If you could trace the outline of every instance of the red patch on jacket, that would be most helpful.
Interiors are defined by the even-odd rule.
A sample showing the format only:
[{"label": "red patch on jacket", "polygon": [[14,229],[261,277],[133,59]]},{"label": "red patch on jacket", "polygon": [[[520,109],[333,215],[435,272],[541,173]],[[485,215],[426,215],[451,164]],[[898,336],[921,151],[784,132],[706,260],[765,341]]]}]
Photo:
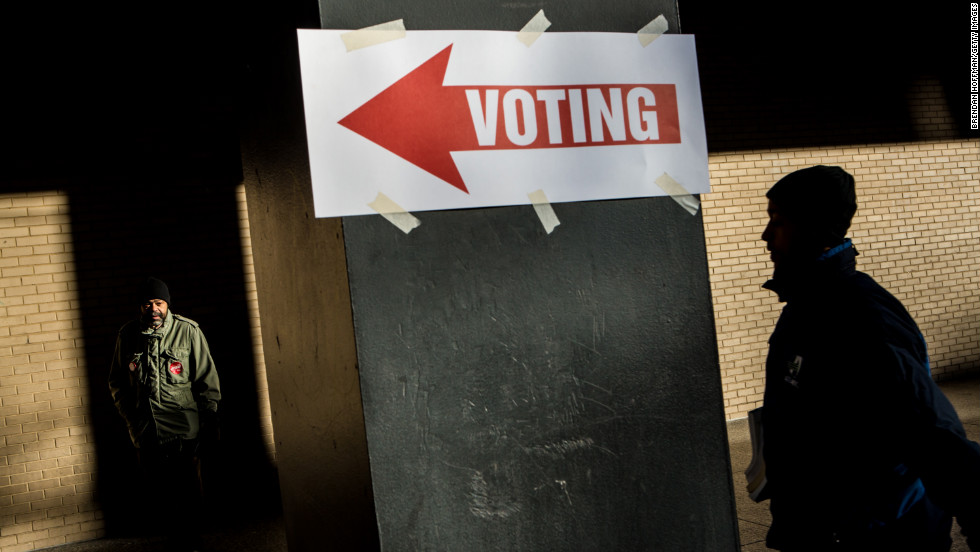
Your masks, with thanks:
[{"label": "red patch on jacket", "polygon": [[183,367],[181,363],[177,361],[172,361],[169,367],[170,373],[177,375],[181,375],[183,371]]}]

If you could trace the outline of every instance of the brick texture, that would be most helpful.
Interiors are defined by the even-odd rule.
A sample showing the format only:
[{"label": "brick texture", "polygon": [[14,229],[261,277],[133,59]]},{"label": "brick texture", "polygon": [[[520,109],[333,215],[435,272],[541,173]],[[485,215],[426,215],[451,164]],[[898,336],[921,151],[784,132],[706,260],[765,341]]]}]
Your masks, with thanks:
[{"label": "brick texture", "polygon": [[85,360],[77,351],[82,348],[80,315],[78,311],[67,196],[57,191],[0,195],[0,416],[3,422],[0,432],[0,544],[4,550],[30,550],[99,537],[105,529],[94,502],[95,452],[91,436]]},{"label": "brick texture", "polygon": [[[940,379],[980,368],[980,205],[980,140],[947,139],[898,143],[790,149],[766,149],[718,153],[709,156],[712,192],[702,197],[704,221],[726,412],[729,418],[743,417],[762,402],[767,340],[782,307],[773,294],[760,288],[772,272],[766,249],[760,237],[767,221],[765,192],[779,178],[795,170],[816,164],[839,165],[856,177],[859,207],[849,233],[859,251],[858,265],[902,301],[920,326],[930,350],[933,377]],[[950,123],[933,87],[925,83],[913,89],[921,132],[927,136],[949,134]]]},{"label": "brick texture", "polygon": [[[94,495],[97,464],[92,422],[89,411],[89,385],[105,386],[104,381],[88,381],[72,241],[68,194],[54,190],[0,195],[0,421],[0,548],[4,550],[31,550],[99,538],[105,534],[103,516]],[[254,344],[256,387],[258,391],[261,432],[269,458],[275,460],[274,443],[261,343],[258,311],[245,206],[244,186],[240,186],[237,195],[248,309]]]},{"label": "brick texture", "polygon": [[257,291],[246,202],[245,185],[238,185],[236,196],[239,219],[239,224],[242,248],[243,270],[247,305],[249,316],[255,366],[256,389],[258,402],[260,429],[266,452],[272,462],[276,463],[276,455],[266,367],[262,342]]}]

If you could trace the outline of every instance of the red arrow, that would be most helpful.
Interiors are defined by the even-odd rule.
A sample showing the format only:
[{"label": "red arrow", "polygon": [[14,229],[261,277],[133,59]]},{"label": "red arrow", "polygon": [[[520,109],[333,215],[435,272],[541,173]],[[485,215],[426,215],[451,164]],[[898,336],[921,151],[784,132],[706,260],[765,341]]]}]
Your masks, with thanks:
[{"label": "red arrow", "polygon": [[528,87],[444,86],[443,82],[451,51],[450,45],[342,119],[340,124],[467,193],[467,188],[451,156],[450,151],[598,146],[681,142],[675,86],[668,84],[634,85],[532,86]]}]

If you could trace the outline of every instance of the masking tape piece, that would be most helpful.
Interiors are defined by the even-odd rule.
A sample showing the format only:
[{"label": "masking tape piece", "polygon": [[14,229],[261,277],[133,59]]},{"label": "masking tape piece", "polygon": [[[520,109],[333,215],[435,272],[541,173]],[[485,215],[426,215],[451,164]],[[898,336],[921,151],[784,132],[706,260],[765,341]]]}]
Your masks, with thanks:
[{"label": "masking tape piece", "polygon": [[668,31],[668,24],[667,19],[662,15],[660,15],[638,31],[638,37],[642,46],[645,47]]},{"label": "masking tape piece", "polygon": [[380,214],[387,220],[407,234],[422,223],[416,217],[406,211],[383,193],[379,192],[376,199],[367,205]]},{"label": "masking tape piece", "polygon": [[341,38],[346,46],[348,52],[358,49],[394,40],[404,38],[406,34],[404,23],[402,18],[394,21],[388,22],[341,34]]},{"label": "masking tape piece", "polygon": [[546,17],[542,8],[518,33],[517,38],[524,44],[529,47],[550,27],[551,23]]},{"label": "masking tape piece", "polygon": [[689,193],[684,187],[666,173],[655,179],[655,183],[669,195],[679,204],[692,215],[696,214],[700,206],[700,200]]},{"label": "masking tape piece", "polygon": [[543,190],[538,190],[528,195],[539,218],[547,234],[551,234],[552,232],[560,223],[556,215]]}]

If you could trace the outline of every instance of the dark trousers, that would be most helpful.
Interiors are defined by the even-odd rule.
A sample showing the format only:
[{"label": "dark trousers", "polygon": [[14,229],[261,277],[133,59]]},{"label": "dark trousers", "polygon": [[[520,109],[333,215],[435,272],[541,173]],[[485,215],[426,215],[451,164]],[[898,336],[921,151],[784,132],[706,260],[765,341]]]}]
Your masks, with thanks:
[{"label": "dark trousers", "polygon": [[198,444],[196,440],[178,439],[161,445],[156,443],[140,446],[139,460],[151,506],[152,526],[164,535],[175,550],[193,549],[200,537],[203,524],[203,489],[199,459],[197,453]]},{"label": "dark trousers", "polygon": [[784,532],[775,539],[772,530],[766,546],[787,552],[818,552],[822,551],[865,552],[878,550],[892,552],[948,552],[952,543],[951,536],[952,518],[925,496],[899,519],[888,524],[863,530],[838,532],[831,531],[804,534],[790,530]]}]

